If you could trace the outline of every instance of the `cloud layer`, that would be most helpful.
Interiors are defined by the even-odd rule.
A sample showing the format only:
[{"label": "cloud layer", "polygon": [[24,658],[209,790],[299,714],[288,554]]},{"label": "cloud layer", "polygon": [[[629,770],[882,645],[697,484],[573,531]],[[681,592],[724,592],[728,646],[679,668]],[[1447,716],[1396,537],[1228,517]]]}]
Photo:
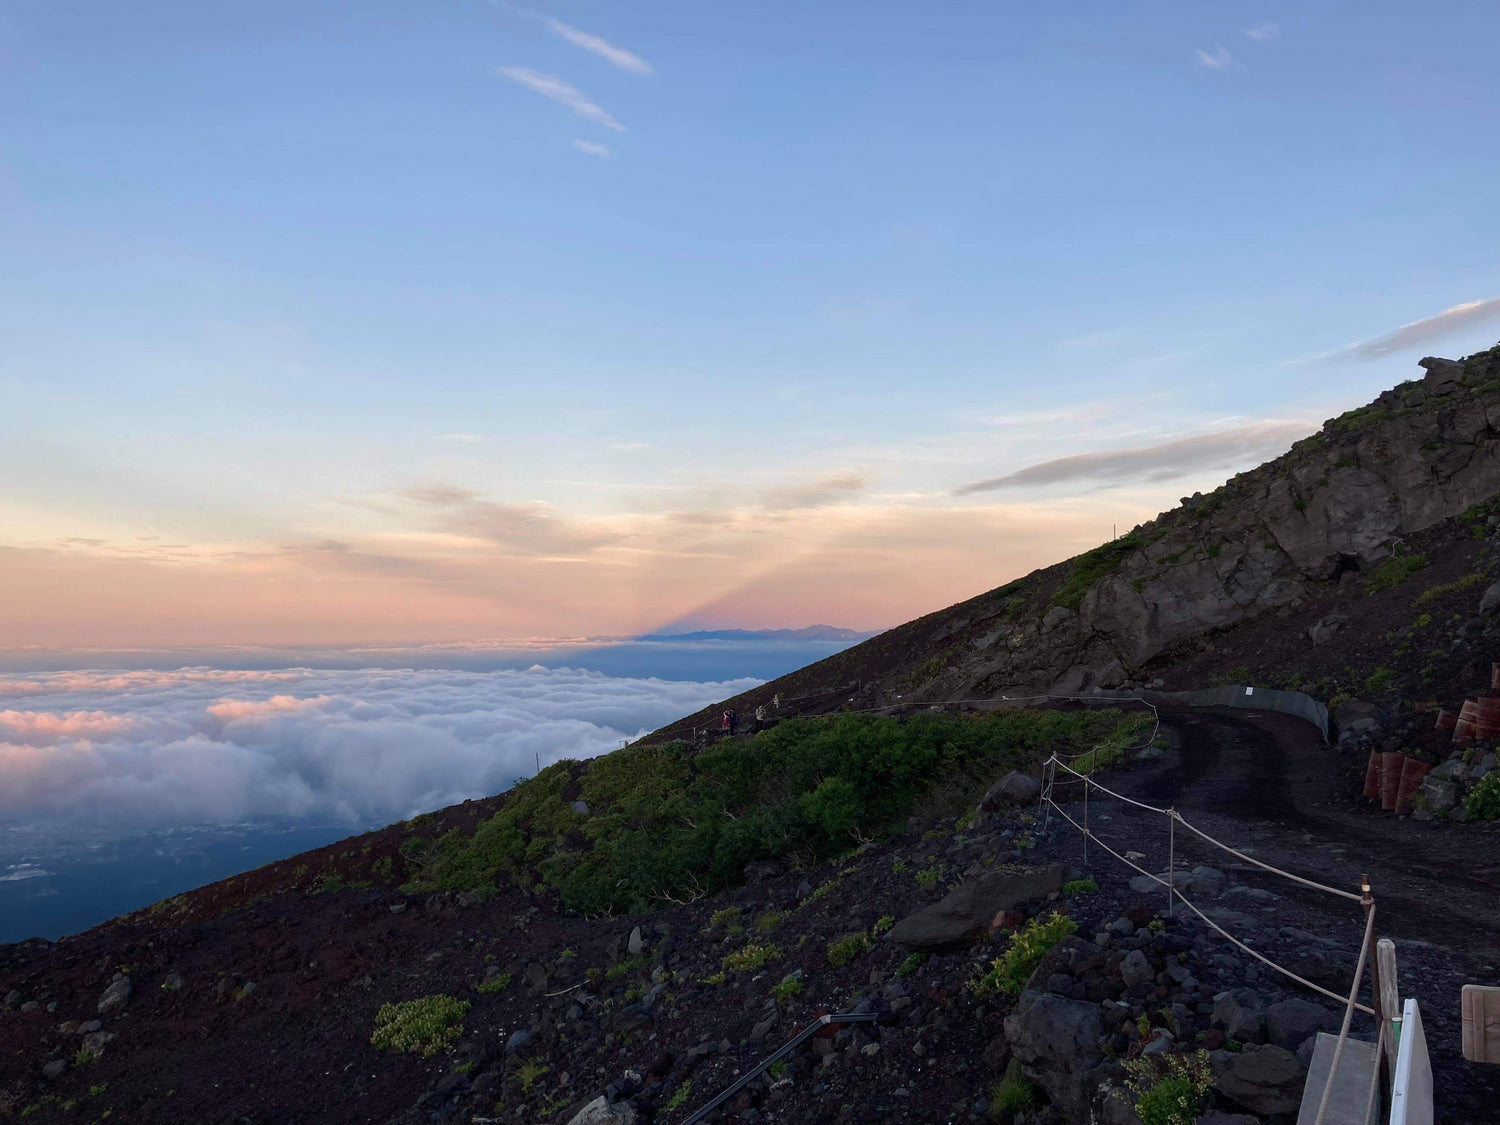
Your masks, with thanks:
[{"label": "cloud layer", "polygon": [[719,698],[745,690],[758,680],[700,683],[617,678],[597,673],[536,667],[522,671],[222,671],[204,668],[169,671],[44,673],[0,678],[0,823],[52,819],[132,831],[188,824],[231,823],[275,818],[334,820],[356,826],[382,823],[506,789],[512,781],[560,758],[589,758]]},{"label": "cloud layer", "polygon": [[622,70],[642,76],[649,76],[654,73],[654,68],[639,56],[610,42],[602,37],[579,29],[549,16],[545,21],[550,30],[565,41],[605,60]]},{"label": "cloud layer", "polygon": [[1045,461],[1004,476],[975,481],[954,491],[956,496],[1010,489],[1086,481],[1108,484],[1127,482],[1162,482],[1204,470],[1261,460],[1284,451],[1293,441],[1311,432],[1308,424],[1293,422],[1267,422],[1173,440],[1154,445],[1073,455]]},{"label": "cloud layer", "polygon": [[1385,335],[1357,343],[1323,357],[1329,359],[1377,360],[1393,353],[1438,339],[1455,332],[1485,324],[1500,321],[1500,296],[1457,305],[1433,316],[1409,323]]}]

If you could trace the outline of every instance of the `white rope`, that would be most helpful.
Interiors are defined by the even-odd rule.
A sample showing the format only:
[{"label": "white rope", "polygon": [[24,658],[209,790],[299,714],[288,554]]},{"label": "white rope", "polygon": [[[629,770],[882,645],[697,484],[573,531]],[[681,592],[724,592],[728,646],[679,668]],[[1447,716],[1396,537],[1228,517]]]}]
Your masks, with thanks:
[{"label": "white rope", "polygon": [[[1126,865],[1166,887],[1172,895],[1186,906],[1206,924],[1243,951],[1284,976],[1310,989],[1336,1001],[1345,1001],[1345,997],[1320,986],[1296,974],[1276,963],[1250,947],[1211,919],[1166,880],[1158,875],[1148,871],[1119,853],[1098,837],[1094,836],[1099,845]],[[1049,797],[1049,803],[1058,811],[1060,815],[1088,838],[1090,834]],[[1375,1014],[1372,1008],[1356,1004],[1359,1009],[1371,1015]]]},{"label": "white rope", "polygon": [[1354,1011],[1357,1005],[1357,996],[1371,942],[1375,912],[1373,902],[1368,907],[1365,932],[1350,993],[1348,997],[1340,1034],[1330,1066],[1328,1077],[1322,1095],[1314,1125],[1322,1125],[1329,1105],[1335,1079],[1347,1039]]},{"label": "white rope", "polygon": [[[1112,797],[1139,808],[1174,818],[1209,843],[1245,861],[1265,870],[1306,886],[1340,896],[1355,902],[1363,901],[1359,895],[1310,880],[1275,867],[1237,850],[1207,834],[1182,818],[1174,809],[1163,809],[1137,801],[1115,792],[1095,781],[1091,785]],[[1070,769],[1065,763],[1057,762],[1064,769],[1080,778],[1085,776]]]}]

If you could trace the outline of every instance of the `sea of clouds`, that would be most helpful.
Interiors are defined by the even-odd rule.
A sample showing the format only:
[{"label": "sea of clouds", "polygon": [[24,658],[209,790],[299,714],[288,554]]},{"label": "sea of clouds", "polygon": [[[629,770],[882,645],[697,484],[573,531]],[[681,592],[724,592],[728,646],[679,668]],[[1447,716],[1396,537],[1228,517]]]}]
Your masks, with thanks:
[{"label": "sea of clouds", "polygon": [[393,821],[470,798],[495,794],[557,759],[594,757],[681,716],[762,681],[747,678],[708,683],[610,676],[596,671],[538,667],[480,672],[445,670],[230,670],[201,667],[174,670],[74,671],[0,675],[0,824],[61,820],[121,834],[191,824],[225,824],[285,819],[334,821],[358,828]]}]

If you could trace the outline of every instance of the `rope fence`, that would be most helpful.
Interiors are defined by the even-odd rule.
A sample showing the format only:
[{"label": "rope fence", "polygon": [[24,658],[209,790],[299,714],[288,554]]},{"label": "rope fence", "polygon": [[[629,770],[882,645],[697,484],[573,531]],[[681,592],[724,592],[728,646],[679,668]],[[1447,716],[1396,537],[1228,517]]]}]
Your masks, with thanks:
[{"label": "rope fence", "polygon": [[[1345,1003],[1347,998],[1302,977],[1253,949],[1208,916],[1186,897],[1173,883],[1174,867],[1169,865],[1166,879],[1142,867],[1113,848],[1090,829],[1088,822],[1088,796],[1095,789],[1113,798],[1146,811],[1166,816],[1169,823],[1169,863],[1175,864],[1175,825],[1180,823],[1207,842],[1266,871],[1308,887],[1365,905],[1366,897],[1325,885],[1270,865],[1225,844],[1183,819],[1174,808],[1160,808],[1125,796],[1072,769],[1055,753],[1044,764],[1045,778],[1041,802],[1078,830],[1083,838],[1086,862],[1090,839],[1131,869],[1159,884],[1168,891],[1169,910],[1178,900],[1208,926],[1241,950],[1288,979],[1340,1003]],[[1084,785],[1084,823],[1080,824],[1054,799],[1054,784],[1059,768],[1075,776],[1064,784],[1080,783]],[[1347,1002],[1368,1015],[1377,1016],[1375,1009],[1358,1002],[1352,992]],[[1360,971],[1362,975],[1365,951],[1362,945]],[[1359,981],[1358,975],[1354,986],[1357,993]],[[1373,904],[1368,909],[1373,917]]]}]

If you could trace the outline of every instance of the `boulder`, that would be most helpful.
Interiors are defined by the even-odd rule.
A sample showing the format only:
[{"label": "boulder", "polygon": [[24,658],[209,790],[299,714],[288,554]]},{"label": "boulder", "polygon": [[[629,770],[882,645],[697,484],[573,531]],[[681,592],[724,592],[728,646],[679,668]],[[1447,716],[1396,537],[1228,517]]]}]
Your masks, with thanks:
[{"label": "boulder", "polygon": [[586,816],[590,814],[590,808],[584,800],[580,799],[572,803],[572,810],[576,815]]},{"label": "boulder", "polygon": [[1303,1042],[1320,1031],[1333,1031],[1338,1024],[1332,1013],[1322,1005],[1298,998],[1294,998],[1270,1005],[1266,1012],[1268,1040],[1274,1045],[1295,1051]]},{"label": "boulder", "polygon": [[627,944],[627,951],[630,956],[638,956],[642,953],[644,946],[642,933],[640,927],[636,926],[632,930],[629,936]]},{"label": "boulder", "polygon": [[1155,974],[1148,959],[1144,953],[1137,949],[1129,952],[1124,959],[1120,966],[1121,976],[1127,986],[1133,988],[1154,980]]},{"label": "boulder", "polygon": [[1340,730],[1351,729],[1357,721],[1372,720],[1372,725],[1379,725],[1381,714],[1379,707],[1372,703],[1359,700],[1347,700],[1335,708],[1332,716],[1336,727]]},{"label": "boulder", "polygon": [[1330,613],[1317,621],[1314,625],[1308,628],[1307,636],[1315,648],[1326,643],[1347,623],[1348,619],[1346,615],[1339,613]]},{"label": "boulder", "polygon": [[992,813],[1000,812],[1014,806],[1025,806],[1037,800],[1042,790],[1042,781],[1021,771],[1010,771],[986,792],[979,805],[980,811]]},{"label": "boulder", "polygon": [[56,1059],[45,1063],[42,1068],[42,1072],[45,1078],[50,1081],[54,1080],[61,1076],[66,1070],[68,1066],[67,1060],[62,1059]]},{"label": "boulder", "polygon": [[1221,1028],[1228,1038],[1246,1042],[1258,1041],[1265,1032],[1266,1008],[1264,999],[1260,994],[1249,988],[1240,988],[1216,996],[1210,1026]]},{"label": "boulder", "polygon": [[638,1119],[638,1115],[630,1104],[625,1102],[609,1103],[605,1095],[600,1095],[581,1109],[568,1121],[567,1125],[635,1125]]},{"label": "boulder", "polygon": [[1480,614],[1485,615],[1490,613],[1500,606],[1500,581],[1489,586],[1484,592],[1479,605]]},{"label": "boulder", "polygon": [[1059,890],[1062,883],[1063,868],[1059,865],[1050,865],[1021,872],[1001,872],[962,883],[938,902],[903,918],[891,931],[891,939],[908,948],[918,950],[940,950],[960,947],[987,935],[990,923],[996,914]]},{"label": "boulder", "polygon": [[1459,802],[1459,785],[1454,781],[1429,776],[1423,779],[1420,790],[1433,811],[1440,812],[1453,809]]},{"label": "boulder", "polygon": [[1088,1120],[1090,1099],[1097,1084],[1095,1072],[1104,1059],[1098,1043],[1104,1032],[1098,1005],[1027,989],[1004,1021],[1004,1029],[1012,1047],[1013,1056],[1026,1075],[1045,1090],[1050,1100],[1072,1120]]},{"label": "boulder", "polygon": [[100,1015],[106,1015],[124,1008],[131,998],[133,989],[131,978],[127,976],[121,976],[110,984],[101,997],[97,1006],[97,1010]]},{"label": "boulder", "polygon": [[1210,1053],[1215,1089],[1233,1103],[1259,1116],[1298,1113],[1307,1072],[1292,1053],[1278,1046],[1246,1046],[1239,1052],[1218,1051]]}]

